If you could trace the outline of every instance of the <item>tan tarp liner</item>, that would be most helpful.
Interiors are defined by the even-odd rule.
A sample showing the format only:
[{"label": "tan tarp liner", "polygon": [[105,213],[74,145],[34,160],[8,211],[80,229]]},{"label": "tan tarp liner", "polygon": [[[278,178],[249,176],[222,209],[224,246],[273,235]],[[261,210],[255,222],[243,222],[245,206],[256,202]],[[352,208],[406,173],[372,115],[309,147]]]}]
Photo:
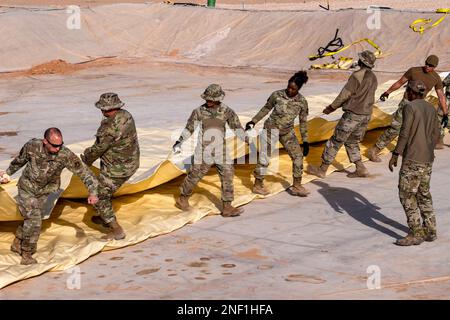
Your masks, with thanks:
[{"label": "tan tarp liner", "polygon": [[[190,212],[182,212],[174,206],[174,196],[179,193],[179,186],[184,176],[181,164],[172,158],[162,162],[153,170],[136,178],[119,190],[113,203],[119,220],[128,234],[125,240],[106,242],[99,239],[105,231],[89,221],[93,210],[84,199],[70,200],[66,198],[77,198],[86,196],[86,190],[78,178],[72,177],[64,193],[65,198],[57,202],[50,219],[44,220],[36,257],[39,263],[32,266],[19,265],[20,257],[9,250],[18,221],[6,221],[18,219],[16,204],[9,194],[15,191],[15,181],[0,188],[0,221],[5,221],[0,224],[0,287],[22,279],[37,275],[49,270],[64,270],[103,250],[108,250],[133,244],[155,236],[171,232],[189,223],[195,222],[207,215],[219,213],[220,203],[220,180],[214,169],[200,182],[190,202],[195,209]],[[243,205],[259,197],[251,193],[253,164],[237,164],[234,181],[235,187],[235,205]],[[267,185],[273,195],[283,191],[291,184],[292,161],[284,151],[280,149],[279,170],[266,178]],[[332,134],[337,121],[329,121],[317,117],[308,121],[310,142],[326,141]],[[368,129],[373,129],[387,126],[391,120],[391,115],[376,108]],[[350,166],[345,150],[342,147],[328,173]],[[313,145],[305,163],[319,164],[324,143],[318,143]],[[367,146],[373,144],[381,130],[375,130],[367,133],[360,149],[364,155]],[[235,158],[241,157],[245,152],[244,148],[238,148]],[[310,181],[313,177],[305,175],[304,182]],[[69,174],[64,179],[70,179]]]}]

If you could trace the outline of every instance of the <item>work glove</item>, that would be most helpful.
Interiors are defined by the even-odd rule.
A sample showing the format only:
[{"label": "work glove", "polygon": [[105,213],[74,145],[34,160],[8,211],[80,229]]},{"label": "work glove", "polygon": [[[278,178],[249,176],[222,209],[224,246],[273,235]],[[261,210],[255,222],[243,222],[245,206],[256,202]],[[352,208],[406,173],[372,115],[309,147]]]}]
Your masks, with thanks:
[{"label": "work glove", "polygon": [[176,142],[173,146],[173,150],[174,154],[182,153],[181,152],[181,148],[182,142],[180,141],[176,141]]},{"label": "work glove", "polygon": [[395,154],[393,153],[391,158],[389,162],[389,169],[392,173],[393,171],[393,167],[397,167],[398,158],[398,154]]},{"label": "work glove", "polygon": [[303,152],[303,156],[307,156],[309,153],[309,143],[307,142],[303,142],[302,146]]},{"label": "work glove", "polygon": [[11,180],[10,176],[3,171],[0,171],[0,183],[2,184],[6,184],[10,182]]},{"label": "work glove", "polygon": [[385,92],[380,96],[380,100],[383,101],[384,101],[389,97],[389,93]]},{"label": "work glove", "polygon": [[253,129],[253,128],[255,125],[256,124],[252,121],[250,121],[246,123],[245,127],[245,131],[249,131],[249,130]]},{"label": "work glove", "polygon": [[331,107],[331,106],[327,106],[323,111],[323,113],[328,115],[329,114],[335,111],[336,110]]},{"label": "work glove", "polygon": [[448,124],[449,118],[448,119],[448,114],[444,114],[442,119],[441,124],[443,128],[446,128]]}]

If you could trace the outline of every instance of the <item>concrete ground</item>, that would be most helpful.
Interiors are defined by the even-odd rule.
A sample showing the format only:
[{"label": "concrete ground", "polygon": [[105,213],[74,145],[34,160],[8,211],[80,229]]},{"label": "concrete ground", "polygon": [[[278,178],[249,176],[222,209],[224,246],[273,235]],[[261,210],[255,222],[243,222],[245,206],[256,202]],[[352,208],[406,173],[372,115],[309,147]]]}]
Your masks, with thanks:
[{"label": "concrete ground", "polygon": [[[387,168],[388,155],[383,157],[383,163],[367,163],[372,177],[364,179],[349,179],[344,172],[335,172],[323,180],[316,180],[306,186],[312,191],[308,198],[293,197],[284,192],[267,199],[255,201],[245,206],[245,213],[238,218],[226,219],[219,216],[207,217],[195,224],[186,226],[174,232],[151,239],[131,247],[100,253],[67,272],[52,272],[8,286],[0,291],[0,299],[275,299],[450,299],[450,255],[448,250],[450,222],[447,189],[450,166],[446,160],[450,155],[450,148],[437,152],[432,181],[432,192],[438,227],[438,240],[412,247],[398,247],[392,243],[407,232],[405,215],[399,202],[397,192],[398,169],[392,174]],[[368,289],[368,283],[374,287],[380,284],[380,289]],[[379,274],[379,283],[375,278]]]}]

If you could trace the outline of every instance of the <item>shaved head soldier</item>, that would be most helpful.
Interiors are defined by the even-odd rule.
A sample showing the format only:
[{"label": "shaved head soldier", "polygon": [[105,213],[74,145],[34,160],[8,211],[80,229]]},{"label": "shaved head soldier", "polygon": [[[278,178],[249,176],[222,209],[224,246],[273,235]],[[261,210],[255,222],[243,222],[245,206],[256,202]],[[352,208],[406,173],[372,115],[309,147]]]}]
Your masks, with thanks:
[{"label": "shaved head soldier", "polygon": [[[45,131],[44,139],[32,139],[23,146],[19,154],[11,163],[6,171],[6,175],[12,175],[25,165],[25,168],[18,182],[18,201],[19,210],[25,221],[17,229],[11,250],[22,256],[21,264],[33,264],[38,262],[31,256],[36,252],[38,239],[40,234],[44,207],[50,194],[60,190],[60,178],[62,170],[66,168],[81,178],[89,191],[88,203],[95,205],[98,200],[97,195],[98,181],[94,174],[81,161],[74,153],[64,146],[62,133],[58,128],[50,128]],[[8,183],[10,178],[4,177],[1,182]],[[4,175],[0,171],[0,176]]]}]

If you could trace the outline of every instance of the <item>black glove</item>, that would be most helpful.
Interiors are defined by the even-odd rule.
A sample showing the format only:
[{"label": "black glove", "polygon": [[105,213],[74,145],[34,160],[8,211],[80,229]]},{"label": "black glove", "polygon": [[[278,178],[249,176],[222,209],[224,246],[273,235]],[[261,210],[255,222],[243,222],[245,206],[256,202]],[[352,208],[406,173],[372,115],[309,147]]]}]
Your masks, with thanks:
[{"label": "black glove", "polygon": [[303,156],[307,156],[309,153],[309,144],[308,142],[304,142],[302,145],[303,152]]},{"label": "black glove", "polygon": [[248,131],[252,129],[255,125],[256,124],[252,121],[251,121],[247,123],[246,123],[245,127],[245,131]]},{"label": "black glove", "polygon": [[448,124],[449,118],[448,119],[448,114],[444,115],[443,115],[442,119],[441,124],[443,127],[444,128],[446,128]]},{"label": "black glove", "polygon": [[393,153],[388,165],[390,171],[393,172],[393,167],[397,167],[398,158],[398,154],[394,153]]},{"label": "black glove", "polygon": [[384,101],[389,97],[389,93],[385,92],[380,96],[380,100],[383,101]]},{"label": "black glove", "polygon": [[173,152],[176,154],[181,152],[181,148],[182,142],[178,141],[175,141],[177,142],[173,145],[172,149],[173,147]]}]

